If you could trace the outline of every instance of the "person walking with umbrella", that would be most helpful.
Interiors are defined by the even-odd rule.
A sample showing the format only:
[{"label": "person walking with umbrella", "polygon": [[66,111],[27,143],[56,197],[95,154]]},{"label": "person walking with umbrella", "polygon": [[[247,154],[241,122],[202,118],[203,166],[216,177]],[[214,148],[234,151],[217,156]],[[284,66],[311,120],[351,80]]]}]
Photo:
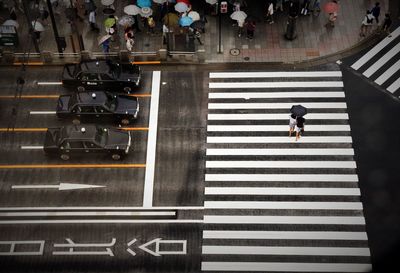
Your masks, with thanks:
[{"label": "person walking with umbrella", "polygon": [[293,105],[290,110],[291,114],[289,124],[290,129],[289,130],[289,138],[293,132],[293,128],[296,132],[296,141],[300,138],[300,134],[304,131],[304,127],[305,119],[302,117],[307,114],[307,108],[301,105]]},{"label": "person walking with umbrella", "polygon": [[297,121],[296,123],[296,116],[294,114],[290,114],[289,119],[289,137],[291,137],[293,132],[294,132]]},{"label": "person walking with umbrella", "polygon": [[302,117],[297,117],[296,120],[295,130],[296,132],[296,142],[300,137],[300,136],[304,131],[304,127],[305,119]]}]

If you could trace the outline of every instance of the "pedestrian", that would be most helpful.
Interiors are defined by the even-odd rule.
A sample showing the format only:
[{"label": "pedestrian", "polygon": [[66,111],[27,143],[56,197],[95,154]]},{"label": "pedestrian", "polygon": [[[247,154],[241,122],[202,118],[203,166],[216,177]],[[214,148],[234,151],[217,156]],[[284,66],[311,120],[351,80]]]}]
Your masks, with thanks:
[{"label": "pedestrian", "polygon": [[233,12],[238,11],[240,11],[240,2],[239,1],[235,1],[233,4]]},{"label": "pedestrian", "polygon": [[248,39],[252,40],[254,37],[254,35],[256,24],[254,20],[250,20],[245,23],[247,35],[246,39]]},{"label": "pedestrian", "polygon": [[371,27],[373,23],[374,17],[371,12],[372,11],[367,10],[366,15],[365,15],[361,25],[360,34],[361,37],[365,37],[369,32],[370,28]]},{"label": "pedestrian", "polygon": [[270,1],[267,5],[267,11],[266,18],[268,23],[269,21],[269,24],[273,24],[274,22],[273,16],[274,12],[274,6],[272,1]]},{"label": "pedestrian", "polygon": [[321,9],[320,4],[320,0],[314,0],[314,1],[310,6],[312,10],[309,11],[312,11],[314,16],[319,16]]},{"label": "pedestrian", "polygon": [[243,32],[244,20],[240,20],[236,21],[238,22],[238,37],[241,37]]},{"label": "pedestrian", "polygon": [[133,50],[134,45],[135,43],[133,34],[130,32],[129,31],[126,35],[126,46],[128,51],[132,52]]},{"label": "pedestrian", "polygon": [[89,20],[91,31],[96,31],[98,32],[100,30],[98,26],[97,27],[96,18],[96,12],[95,10],[91,10],[89,13]]},{"label": "pedestrian", "polygon": [[331,12],[333,13],[329,13],[329,16],[328,21],[325,25],[325,27],[333,27],[331,28],[335,27],[335,23],[337,19],[337,12]]},{"label": "pedestrian", "polygon": [[154,18],[151,16],[149,16],[146,21],[148,29],[148,33],[155,34],[154,30],[156,26],[156,24]]},{"label": "pedestrian", "polygon": [[291,137],[293,132],[294,132],[297,121],[296,123],[296,116],[293,114],[292,113],[289,117],[289,137]]},{"label": "pedestrian", "polygon": [[297,117],[296,120],[295,130],[296,132],[296,142],[300,137],[303,132],[304,134],[304,127],[305,119],[302,117]]},{"label": "pedestrian", "polygon": [[376,2],[374,7],[372,8],[371,12],[376,21],[377,24],[379,24],[380,8],[380,3],[378,2]]},{"label": "pedestrian", "polygon": [[201,32],[196,28],[195,28],[193,33],[196,40],[198,41],[200,45],[204,45],[203,44],[201,41]]},{"label": "pedestrian", "polygon": [[110,39],[108,39],[104,41],[101,45],[104,53],[109,53],[110,49]]},{"label": "pedestrian", "polygon": [[283,6],[283,0],[277,0],[275,5],[275,9],[276,13],[278,11],[282,12],[284,11]]},{"label": "pedestrian", "polygon": [[387,13],[386,12],[385,17],[382,27],[382,31],[383,31],[388,34],[389,34],[389,37],[391,37],[390,34],[390,29],[392,22],[391,18],[389,13]]},{"label": "pedestrian", "polygon": [[163,44],[167,44],[167,41],[168,37],[167,37],[169,32],[170,32],[168,27],[164,24],[163,25],[162,29],[163,33]]},{"label": "pedestrian", "polygon": [[303,15],[307,15],[309,14],[310,0],[304,0],[302,9],[301,10],[301,14]]}]

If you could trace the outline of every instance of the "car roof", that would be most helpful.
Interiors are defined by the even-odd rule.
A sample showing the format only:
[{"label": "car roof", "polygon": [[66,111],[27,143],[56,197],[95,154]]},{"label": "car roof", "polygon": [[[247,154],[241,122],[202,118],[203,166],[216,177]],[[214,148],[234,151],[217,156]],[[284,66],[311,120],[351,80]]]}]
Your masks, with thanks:
[{"label": "car roof", "polygon": [[[104,105],[108,100],[107,94],[106,93],[101,91],[96,91],[98,92],[81,92],[76,94],[77,100],[77,102],[83,104],[100,105]],[[93,98],[93,94],[95,94],[95,98]]]},{"label": "car roof", "polygon": [[[70,140],[94,140],[96,135],[97,135],[98,129],[102,129],[101,128],[94,125],[68,125],[70,126],[65,126],[61,129],[60,138],[63,140],[67,139]],[[85,128],[84,132],[82,132],[82,128]]]},{"label": "car roof", "polygon": [[78,64],[78,71],[88,72],[97,73],[106,73],[110,74],[112,69],[116,69],[117,63],[113,61],[99,60],[94,60],[92,61],[83,61]]}]

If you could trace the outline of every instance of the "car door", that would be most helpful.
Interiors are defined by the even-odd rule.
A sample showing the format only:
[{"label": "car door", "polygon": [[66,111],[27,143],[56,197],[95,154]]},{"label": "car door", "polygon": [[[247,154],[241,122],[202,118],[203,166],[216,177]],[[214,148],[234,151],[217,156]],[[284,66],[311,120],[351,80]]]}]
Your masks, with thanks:
[{"label": "car door", "polygon": [[85,141],[83,142],[85,149],[86,153],[100,153],[104,152],[104,149],[98,145],[98,144],[93,141]]},{"label": "car door", "polygon": [[109,75],[105,73],[101,73],[100,76],[101,80],[103,84],[103,87],[107,89],[115,89],[115,79],[114,79]]},{"label": "car door", "polygon": [[82,154],[88,152],[87,150],[86,152],[84,145],[83,146],[83,141],[79,140],[70,140],[68,141],[70,148],[70,153],[73,154]]}]

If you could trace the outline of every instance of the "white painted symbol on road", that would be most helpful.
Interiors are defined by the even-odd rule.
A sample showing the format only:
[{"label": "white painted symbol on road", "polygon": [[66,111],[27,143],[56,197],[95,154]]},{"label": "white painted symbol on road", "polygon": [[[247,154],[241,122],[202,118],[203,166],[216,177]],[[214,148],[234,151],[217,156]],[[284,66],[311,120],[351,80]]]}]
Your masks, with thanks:
[{"label": "white painted symbol on road", "polygon": [[32,115],[55,115],[56,113],[56,111],[30,111],[29,114]]},{"label": "white painted symbol on road", "polygon": [[[30,241],[0,241],[0,245],[10,245],[10,247],[8,251],[0,251],[0,256],[28,256],[39,255],[43,255],[44,246],[45,242],[44,240],[37,241],[33,241],[29,240]],[[22,245],[39,245],[39,249],[35,251],[18,251],[18,247],[16,251],[16,246],[18,246]]]},{"label": "white painted symbol on road", "polygon": [[[138,247],[141,249],[155,256],[168,255],[186,255],[187,253],[187,241],[185,240],[166,240],[162,241],[162,238],[157,238],[155,239],[150,241]],[[180,244],[181,246],[181,250],[179,251],[160,251],[160,245],[163,244]],[[156,244],[155,251],[152,251],[146,247],[154,243]]]},{"label": "white painted symbol on road", "polygon": [[138,240],[134,239],[132,240],[127,244],[128,248],[127,250],[132,256],[136,256],[136,253],[129,248],[129,247],[137,241]]},{"label": "white painted symbol on road", "polygon": [[14,185],[13,184],[12,189],[57,189],[61,191],[68,190],[86,189],[91,188],[96,188],[105,187],[107,186],[95,185],[82,184],[70,183],[61,183],[58,185]]},{"label": "white painted symbol on road", "polygon": [[37,85],[62,85],[62,82],[37,82]]},{"label": "white painted symbol on road", "polygon": [[[111,249],[110,247],[113,246],[116,242],[116,238],[112,238],[111,243],[97,244],[78,244],[73,242],[70,238],[66,238],[67,244],[54,244],[54,248],[68,248],[68,251],[53,251],[52,254],[55,255],[103,255],[114,256],[114,254]],[[97,247],[107,249],[104,251],[75,251],[74,248],[97,248]]]}]

